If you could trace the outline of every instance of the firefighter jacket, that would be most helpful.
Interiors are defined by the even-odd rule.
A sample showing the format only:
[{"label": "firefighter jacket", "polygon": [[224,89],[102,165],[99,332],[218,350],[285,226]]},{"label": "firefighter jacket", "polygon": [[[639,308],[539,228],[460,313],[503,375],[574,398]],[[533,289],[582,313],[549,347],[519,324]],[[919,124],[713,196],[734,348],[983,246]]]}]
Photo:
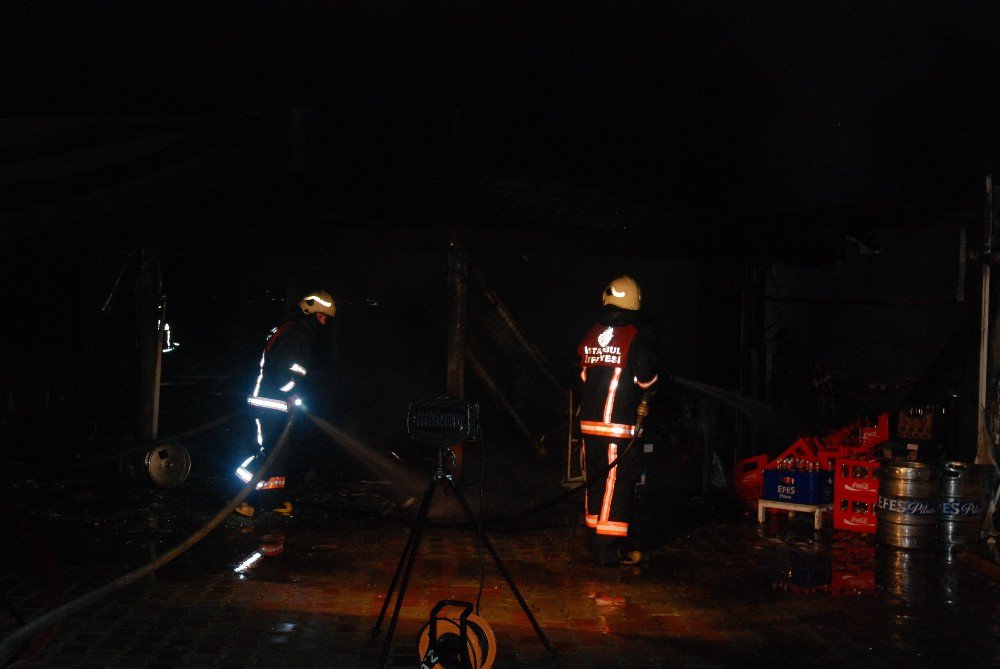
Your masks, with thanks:
[{"label": "firefighter jacket", "polygon": [[314,339],[320,327],[316,314],[310,314],[284,323],[273,329],[267,339],[259,364],[259,371],[252,394],[248,398],[248,403],[252,406],[280,411],[288,411],[290,399],[300,393],[311,362]]},{"label": "firefighter jacket", "polygon": [[591,328],[578,347],[583,384],[579,413],[581,433],[585,435],[627,439],[633,436],[636,420],[636,412],[643,393],[653,387],[658,380],[657,341],[651,325],[641,312],[615,309],[609,309],[603,313],[598,323]]}]

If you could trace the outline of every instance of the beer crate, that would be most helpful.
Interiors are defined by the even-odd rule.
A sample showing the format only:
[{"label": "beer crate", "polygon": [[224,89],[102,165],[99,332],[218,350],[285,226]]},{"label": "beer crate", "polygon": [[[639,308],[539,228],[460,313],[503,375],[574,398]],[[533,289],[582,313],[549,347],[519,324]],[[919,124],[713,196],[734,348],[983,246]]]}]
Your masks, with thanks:
[{"label": "beer crate", "polygon": [[911,405],[900,410],[897,417],[896,438],[901,441],[929,441],[938,440],[944,436],[943,426],[944,410],[934,405],[922,406]]},{"label": "beer crate", "polygon": [[801,471],[782,469],[764,469],[763,474],[763,486],[762,499],[797,503],[810,505],[829,504],[833,498],[833,491],[832,472],[824,470],[814,471]]}]

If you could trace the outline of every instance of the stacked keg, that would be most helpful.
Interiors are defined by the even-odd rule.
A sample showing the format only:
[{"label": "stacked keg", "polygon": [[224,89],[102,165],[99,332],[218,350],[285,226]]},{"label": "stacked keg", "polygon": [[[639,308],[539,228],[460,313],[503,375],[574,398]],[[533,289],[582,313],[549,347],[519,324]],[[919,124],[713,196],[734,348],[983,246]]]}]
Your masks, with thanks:
[{"label": "stacked keg", "polygon": [[941,465],[910,461],[882,460],[880,467],[878,500],[876,508],[878,543],[888,546],[910,549],[930,548],[936,545],[952,546],[970,543],[978,540],[984,512],[981,469],[977,466],[949,460]]},{"label": "stacked keg", "polygon": [[949,545],[960,545],[972,543],[978,540],[984,516],[984,504],[981,467],[960,462],[950,461],[941,465],[940,488],[940,497],[938,517],[938,542]]}]

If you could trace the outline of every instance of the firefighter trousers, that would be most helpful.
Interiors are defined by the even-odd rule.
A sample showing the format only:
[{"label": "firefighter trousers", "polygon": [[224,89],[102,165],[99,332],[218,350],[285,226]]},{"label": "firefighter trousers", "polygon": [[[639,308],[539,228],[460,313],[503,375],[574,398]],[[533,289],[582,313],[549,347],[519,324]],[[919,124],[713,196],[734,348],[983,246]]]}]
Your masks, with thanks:
[{"label": "firefighter trousers", "polygon": [[[287,444],[258,485],[257,489],[249,495],[247,501],[250,505],[263,511],[268,511],[281,507],[286,498],[286,469],[287,457],[291,444]],[[275,445],[288,419],[288,414],[265,409],[254,411],[252,430],[258,447],[255,452],[254,462],[250,465],[251,471],[256,472],[270,454],[271,450]]]},{"label": "firefighter trousers", "polygon": [[[618,458],[628,445],[629,440],[584,435],[583,440],[584,444],[586,480],[597,477],[587,490],[585,501],[585,519],[591,546],[598,564],[616,564],[623,552],[631,549],[629,542],[629,526],[632,520],[636,484],[641,473],[637,455],[634,449],[623,457]],[[608,466],[617,459],[619,463],[609,470]]]}]

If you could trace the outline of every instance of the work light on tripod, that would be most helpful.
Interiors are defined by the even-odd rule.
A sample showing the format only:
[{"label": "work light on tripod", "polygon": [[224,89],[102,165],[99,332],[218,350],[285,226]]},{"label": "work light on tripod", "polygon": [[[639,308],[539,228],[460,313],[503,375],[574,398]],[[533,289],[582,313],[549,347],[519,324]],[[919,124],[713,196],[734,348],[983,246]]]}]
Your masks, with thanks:
[{"label": "work light on tripod", "polygon": [[438,396],[427,399],[415,401],[410,404],[407,415],[407,433],[414,440],[423,443],[443,447],[454,445],[466,441],[478,441],[480,437],[479,414],[479,404],[455,398],[442,396]]},{"label": "work light on tripod", "polygon": [[[394,604],[378,666],[384,669],[388,660],[399,615],[435,489],[441,483],[445,484],[460,502],[478,538],[487,549],[537,634],[553,659],[557,656],[555,652],[521,594],[509,571],[503,563],[462,492],[443,465],[445,454],[452,454],[448,447],[467,441],[479,441],[480,435],[478,404],[451,397],[437,396],[411,403],[406,417],[407,433],[414,440],[437,447],[438,463],[424,494],[412,529],[404,547],[372,633],[373,638],[378,635],[391,602]],[[472,612],[472,604],[444,599],[432,610],[429,624],[422,631],[418,650],[424,667],[435,669],[489,669],[495,656],[495,640],[488,624]]]}]

